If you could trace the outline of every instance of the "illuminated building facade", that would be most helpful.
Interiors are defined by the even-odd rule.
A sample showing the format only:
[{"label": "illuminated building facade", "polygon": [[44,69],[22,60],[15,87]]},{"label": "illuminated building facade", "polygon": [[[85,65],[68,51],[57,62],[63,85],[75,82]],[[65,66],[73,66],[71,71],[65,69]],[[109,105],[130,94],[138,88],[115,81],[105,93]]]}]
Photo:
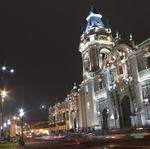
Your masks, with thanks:
[{"label": "illuminated building facade", "polygon": [[150,125],[150,38],[140,44],[136,46],[131,35],[128,41],[122,40],[118,32],[114,38],[112,35],[111,29],[106,27],[105,26],[101,19],[103,17],[99,14],[92,13],[86,18],[87,24],[85,31],[82,35],[79,50],[81,52],[83,64],[83,80],[80,85],[78,102],[79,128],[85,130],[93,128],[94,129],[109,130],[107,129],[125,128],[136,127]]},{"label": "illuminated building facade", "polygon": [[77,105],[78,93],[76,84],[74,84],[74,86],[70,94],[68,94],[65,100],[59,103],[58,103],[51,107],[49,107],[49,127],[51,132],[62,132],[75,131],[77,129],[78,125],[78,115],[77,111],[78,111]]},{"label": "illuminated building facade", "polygon": [[30,137],[41,136],[49,135],[49,130],[48,121],[35,121],[31,122],[25,123],[24,128],[24,133],[25,137],[30,138]]}]

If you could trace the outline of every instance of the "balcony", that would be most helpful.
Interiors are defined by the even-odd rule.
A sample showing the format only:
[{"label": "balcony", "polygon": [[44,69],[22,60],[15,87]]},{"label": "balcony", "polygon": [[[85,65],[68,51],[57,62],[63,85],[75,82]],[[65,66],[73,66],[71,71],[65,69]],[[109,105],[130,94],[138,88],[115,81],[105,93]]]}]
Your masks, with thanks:
[{"label": "balcony", "polygon": [[64,125],[66,124],[66,121],[64,120],[59,120],[58,122],[57,120],[57,125],[61,125],[59,126]]},{"label": "balcony", "polygon": [[50,127],[55,127],[56,125],[55,121],[50,121],[49,124]]},{"label": "balcony", "polygon": [[107,98],[107,93],[106,88],[104,88],[100,90],[95,92],[95,94],[94,99],[97,100],[100,98]]},{"label": "balcony", "polygon": [[139,72],[140,82],[145,81],[149,79],[150,79],[150,68],[143,70]]}]

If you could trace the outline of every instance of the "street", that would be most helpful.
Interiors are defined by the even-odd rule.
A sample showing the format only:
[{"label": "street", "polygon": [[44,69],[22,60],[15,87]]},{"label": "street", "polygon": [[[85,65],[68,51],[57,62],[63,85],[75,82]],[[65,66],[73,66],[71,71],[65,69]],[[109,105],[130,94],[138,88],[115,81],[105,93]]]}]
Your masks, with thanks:
[{"label": "street", "polygon": [[16,148],[13,149],[132,149],[150,149],[150,143],[149,139],[133,139],[131,140],[118,140],[104,141],[104,142],[100,140],[93,140],[85,142],[80,143],[78,142],[67,142],[66,140],[60,141],[42,142],[26,142],[26,145],[23,147],[19,146]]}]

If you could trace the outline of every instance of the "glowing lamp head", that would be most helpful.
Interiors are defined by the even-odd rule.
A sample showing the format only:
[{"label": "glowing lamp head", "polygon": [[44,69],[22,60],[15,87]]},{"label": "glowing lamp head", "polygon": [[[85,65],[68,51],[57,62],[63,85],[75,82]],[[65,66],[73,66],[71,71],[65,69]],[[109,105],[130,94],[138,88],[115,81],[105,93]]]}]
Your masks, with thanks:
[{"label": "glowing lamp head", "polygon": [[99,116],[101,114],[99,110],[97,113]]},{"label": "glowing lamp head", "polygon": [[16,120],[18,118],[15,116],[13,116],[13,120]]},{"label": "glowing lamp head", "polygon": [[4,123],[4,127],[6,128],[7,127],[7,123]]},{"label": "glowing lamp head", "polygon": [[14,69],[10,69],[10,73],[14,74],[12,73],[14,73]]},{"label": "glowing lamp head", "polygon": [[42,109],[46,108],[44,107],[46,106],[42,105]]},{"label": "glowing lamp head", "polygon": [[2,71],[5,71],[7,69],[6,66],[2,66],[1,70],[2,68]]},{"label": "glowing lamp head", "polygon": [[11,121],[9,120],[7,120],[7,124],[10,125],[11,125]]},{"label": "glowing lamp head", "polygon": [[4,89],[2,92],[1,90],[1,95],[3,98],[7,96],[7,93]]},{"label": "glowing lamp head", "polygon": [[24,116],[24,110],[21,108],[19,111],[19,116],[22,117]]}]

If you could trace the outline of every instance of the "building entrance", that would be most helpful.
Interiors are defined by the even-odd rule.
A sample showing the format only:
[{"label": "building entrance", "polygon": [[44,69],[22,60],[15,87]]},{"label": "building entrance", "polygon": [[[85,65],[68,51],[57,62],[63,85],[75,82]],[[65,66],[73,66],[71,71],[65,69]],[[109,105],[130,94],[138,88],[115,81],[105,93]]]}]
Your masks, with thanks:
[{"label": "building entrance", "polygon": [[103,130],[108,130],[108,116],[107,109],[104,109],[102,113],[103,117]]},{"label": "building entrance", "polygon": [[121,106],[122,112],[123,127],[126,128],[132,127],[131,126],[131,117],[130,119],[131,113],[130,100],[128,96],[125,96],[122,100]]}]

